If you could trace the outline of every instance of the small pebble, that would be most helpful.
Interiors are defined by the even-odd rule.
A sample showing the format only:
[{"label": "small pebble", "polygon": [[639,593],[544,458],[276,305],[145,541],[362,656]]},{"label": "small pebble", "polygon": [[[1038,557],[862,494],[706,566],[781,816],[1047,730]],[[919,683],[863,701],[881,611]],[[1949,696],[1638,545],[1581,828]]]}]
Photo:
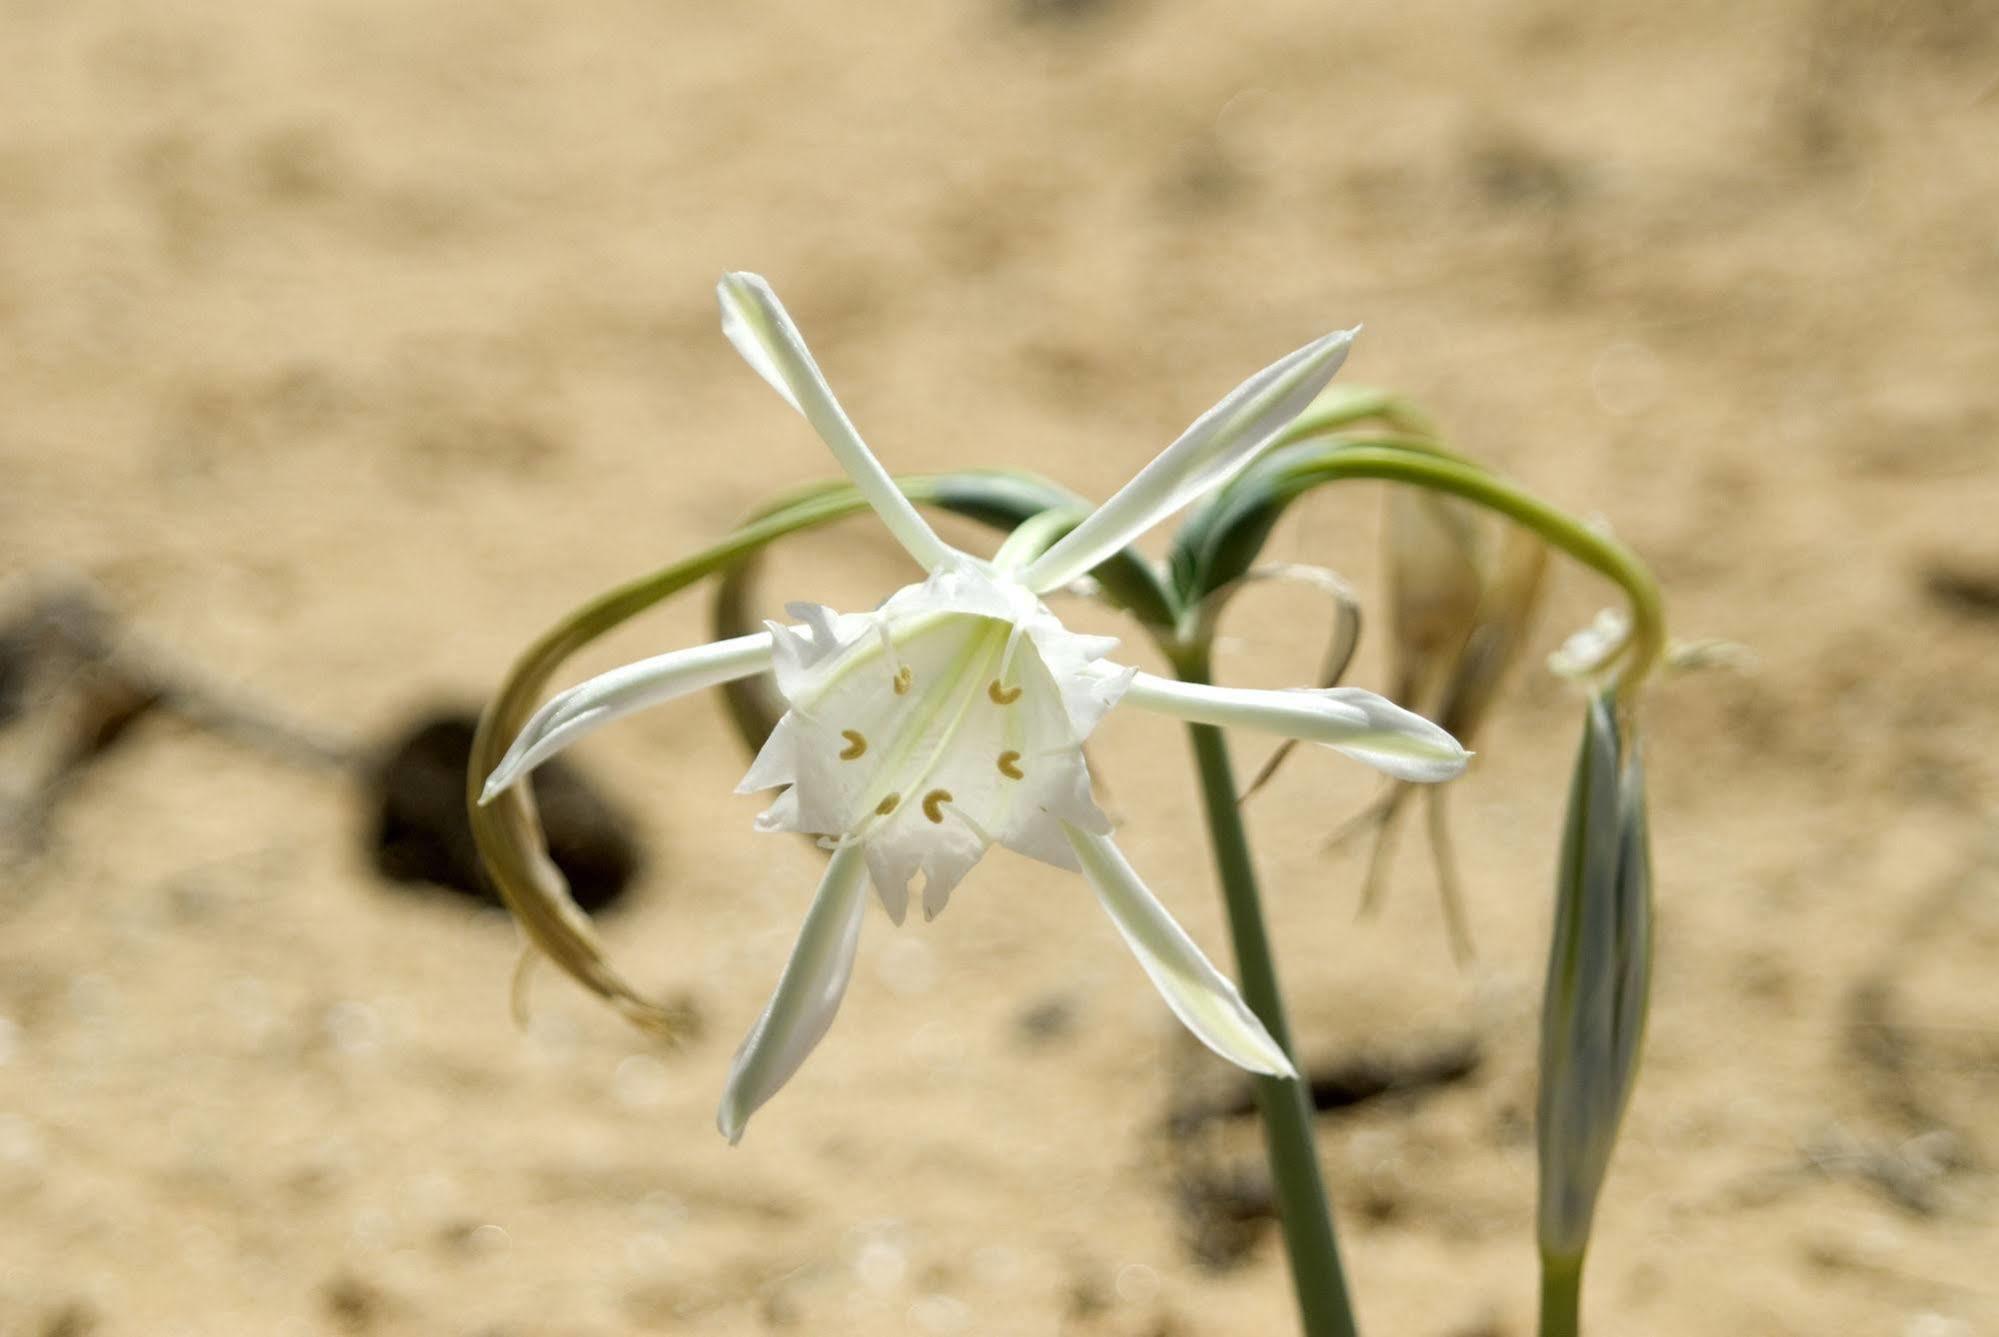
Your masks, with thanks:
[{"label": "small pebble", "polygon": [[357,1057],[369,1055],[379,1049],[382,1027],[375,1009],[364,1003],[344,1000],[328,1009],[323,1021],[324,1032],[335,1048],[345,1055]]},{"label": "small pebble", "polygon": [[928,993],[935,985],[938,973],[934,950],[920,938],[906,934],[894,937],[882,948],[876,959],[875,967],[877,975],[890,990],[906,998]]},{"label": "small pebble", "polygon": [[1078,1009],[1074,1000],[1066,995],[1056,995],[1039,1000],[1024,1009],[1017,1015],[1015,1024],[1021,1037],[1030,1044],[1041,1045],[1068,1037],[1075,1030]]},{"label": "small pebble", "polygon": [[21,1115],[0,1115],[0,1168],[31,1171],[40,1170],[44,1157],[43,1141],[37,1129]]},{"label": "small pebble", "polygon": [[627,1238],[623,1251],[624,1266],[632,1275],[645,1276],[663,1271],[671,1264],[672,1248],[665,1234],[657,1230],[643,1230]]},{"label": "small pebble", "polygon": [[1903,1327],[1903,1337],[1971,1337],[1972,1329],[1966,1321],[1930,1311],[1913,1316]]},{"label": "small pebble", "polygon": [[972,1317],[971,1311],[967,1305],[953,1297],[939,1294],[923,1296],[913,1303],[908,1311],[910,1321],[922,1332],[944,1334],[963,1332],[969,1329]]},{"label": "small pebble", "polygon": [[663,1104],[671,1090],[671,1078],[665,1065],[650,1055],[639,1054],[626,1057],[616,1067],[613,1079],[613,1095],[619,1104],[629,1109],[652,1110]]},{"label": "small pebble", "polygon": [[1115,1280],[1115,1289],[1120,1299],[1127,1303],[1142,1305],[1156,1299],[1160,1286],[1158,1274],[1152,1267],[1141,1263],[1127,1263],[1119,1268]]},{"label": "small pebble", "polygon": [[918,1028],[908,1040],[908,1050],[918,1063],[933,1074],[944,1075],[956,1073],[963,1068],[966,1049],[964,1038],[954,1027],[944,1021],[931,1021]]},{"label": "small pebble", "polygon": [[877,1239],[864,1244],[855,1259],[853,1266],[856,1277],[869,1289],[878,1292],[893,1290],[900,1285],[908,1270],[907,1258],[903,1250],[888,1241]]},{"label": "small pebble", "polygon": [[466,1242],[469,1251],[482,1255],[495,1255],[504,1253],[510,1248],[511,1240],[507,1231],[497,1224],[487,1223],[480,1225],[469,1233]]}]

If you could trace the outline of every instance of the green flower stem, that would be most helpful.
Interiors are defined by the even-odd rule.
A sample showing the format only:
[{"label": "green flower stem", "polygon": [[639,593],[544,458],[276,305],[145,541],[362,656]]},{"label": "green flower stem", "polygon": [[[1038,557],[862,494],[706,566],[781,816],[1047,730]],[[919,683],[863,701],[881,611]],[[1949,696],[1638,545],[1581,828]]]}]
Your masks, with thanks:
[{"label": "green flower stem", "polygon": [[[1316,1154],[1309,1091],[1304,1081],[1258,1077],[1253,1079],[1266,1140],[1266,1149],[1305,1337],[1355,1337],[1357,1330],[1329,1206]],[[1189,725],[1216,864],[1224,895],[1243,997],[1277,1043],[1297,1062],[1290,1037],[1225,737],[1219,727]],[[1211,679],[1206,646],[1184,649],[1174,659],[1181,679],[1204,684]]]},{"label": "green flower stem", "polygon": [[1579,1306],[1583,1258],[1579,1255],[1572,1258],[1544,1257],[1541,1275],[1540,1317],[1538,1331],[1539,1337],[1579,1337]]},{"label": "green flower stem", "polygon": [[1648,569],[1627,547],[1503,479],[1439,453],[1435,443],[1423,438],[1383,437],[1290,459],[1286,482],[1301,488],[1340,478],[1366,478],[1410,484],[1453,494],[1511,519],[1620,586],[1630,605],[1633,632],[1617,682],[1618,698],[1627,704],[1663,655],[1667,643],[1662,597]]}]

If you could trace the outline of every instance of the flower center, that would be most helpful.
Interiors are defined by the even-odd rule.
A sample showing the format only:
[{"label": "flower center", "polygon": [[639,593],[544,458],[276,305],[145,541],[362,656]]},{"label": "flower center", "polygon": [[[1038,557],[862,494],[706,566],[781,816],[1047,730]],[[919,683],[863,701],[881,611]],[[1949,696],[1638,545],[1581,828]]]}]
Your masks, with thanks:
[{"label": "flower center", "polygon": [[776,678],[790,708],[745,778],[744,789],[789,786],[758,820],[759,830],[802,832],[862,847],[868,869],[891,917],[901,922],[912,878],[921,873],[926,916],[941,909],[955,884],[996,844],[1065,869],[1075,867],[1069,828],[1106,831],[1109,822],[1093,800],[1081,743],[1122,693],[1131,672],[1093,667],[1114,642],[1067,632],[1023,586],[968,567],[936,572],[923,585],[906,587],[871,614],[841,616],[815,606],[792,606],[811,634],[780,627],[775,644]]},{"label": "flower center", "polygon": [[[953,776],[994,733],[992,720],[974,721],[972,716],[1007,711],[1021,698],[1023,687],[1003,680],[1019,640],[1013,623],[969,613],[922,618],[899,635],[883,623],[876,644],[866,645],[817,693],[792,705],[845,743],[833,754],[840,771],[860,770],[860,782],[847,789],[842,831],[862,840],[889,820],[924,820],[938,826],[955,816],[978,831],[978,821],[954,802]],[[1016,780],[1023,778],[1020,749],[998,747],[983,762],[994,774]],[[905,796],[916,796],[917,812],[901,818]]]}]

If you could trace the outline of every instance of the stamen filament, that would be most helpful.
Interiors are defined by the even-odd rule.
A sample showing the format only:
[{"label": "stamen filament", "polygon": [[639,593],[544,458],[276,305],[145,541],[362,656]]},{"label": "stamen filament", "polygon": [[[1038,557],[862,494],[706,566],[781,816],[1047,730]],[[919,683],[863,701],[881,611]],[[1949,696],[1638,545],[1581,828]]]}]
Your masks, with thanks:
[{"label": "stamen filament", "polygon": [[890,671],[893,690],[897,696],[907,695],[913,684],[913,669],[902,663],[896,653],[893,639],[885,621],[877,621],[875,626],[882,648],[884,661]]},{"label": "stamen filament", "polygon": [[989,847],[996,843],[994,839],[974,817],[960,805],[948,801],[941,804],[950,814],[964,823],[979,839],[983,847]]},{"label": "stamen filament", "polygon": [[1014,655],[1020,640],[1024,633],[1024,625],[1017,622],[1012,624],[1002,656],[997,676],[1000,681],[1004,681],[1009,673]]},{"label": "stamen filament", "polygon": [[[996,625],[974,631],[951,664],[943,672],[943,681],[953,685],[949,700],[924,699],[930,709],[909,712],[900,720],[876,773],[876,783],[903,781],[902,794],[918,789],[938,767],[973,703],[978,679],[986,676],[999,651]],[[937,736],[937,744],[918,766],[904,769],[915,744],[927,734],[941,713],[951,721]],[[879,807],[856,826],[853,836],[863,839],[877,822],[894,810]]]}]

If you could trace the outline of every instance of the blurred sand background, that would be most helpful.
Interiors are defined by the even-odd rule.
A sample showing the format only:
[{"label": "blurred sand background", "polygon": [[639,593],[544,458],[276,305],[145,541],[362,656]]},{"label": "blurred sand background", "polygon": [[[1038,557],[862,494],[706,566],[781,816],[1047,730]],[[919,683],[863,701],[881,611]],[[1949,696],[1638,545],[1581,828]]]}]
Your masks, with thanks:
[{"label": "blurred sand background", "polygon": [[[93,578],[145,637],[300,719],[367,745],[432,701],[478,699],[525,640],[587,594],[711,540],[772,489],[826,476],[823,450],[719,337],[711,284],[728,267],[770,275],[891,468],[1024,465],[1101,497],[1243,374],[1330,326],[1367,322],[1344,378],[1408,392],[1467,450],[1615,528],[1658,568],[1678,632],[1747,641],[1761,670],[1671,681],[1650,702],[1661,949],[1648,1063],[1600,1216],[1585,1306],[1595,1333],[1999,1333],[1992,1161],[1999,1156],[1999,877],[1991,861],[1999,634],[1978,582],[1999,582],[1999,15],[1980,0],[1780,0],[1754,5],[986,0],[864,9],[820,4],[5,0],[0,20],[0,599],[15,607],[53,563]],[[506,1010],[516,939],[505,919],[377,879],[357,787],[162,717],[144,721],[63,795],[42,852],[0,873],[0,1334],[88,1334],[1281,1334],[1293,1323],[1275,1234],[1206,1246],[1187,1185],[1257,1172],[1252,1130],[1162,1131],[1175,1103],[1228,1077],[1180,1036],[1079,882],[995,855],[932,926],[867,923],[856,981],[830,1039],[733,1151],[711,1126],[726,1062],[777,976],[819,865],[802,843],[751,834],[736,739],[704,700],[612,729],[579,758],[638,819],[651,862],[607,938],[637,979],[702,1007],[704,1039],[665,1053],[550,973],[524,1033]],[[1321,843],[1372,791],[1367,774],[1329,754],[1298,757],[1251,810],[1296,1025],[1312,1062],[1475,1044],[1470,1080],[1325,1116],[1320,1130],[1366,1328],[1379,1334],[1498,1337],[1532,1330],[1532,1053],[1558,813],[1580,712],[1537,657],[1609,595],[1565,568],[1530,659],[1453,799],[1481,960],[1452,967],[1421,842],[1408,839],[1384,916],[1353,921],[1363,857]],[[1227,957],[1180,734],[1126,713],[1095,750],[1132,858],[1205,946]],[[772,564],[778,595],[866,606],[908,574],[881,536],[858,524],[796,544]],[[1380,493],[1366,484],[1319,493],[1285,522],[1269,552],[1374,580]],[[1297,682],[1317,652],[1294,595],[1246,598],[1226,671],[1242,683]],[[706,637],[704,601],[686,598],[620,635],[575,672]],[[1378,645],[1352,680],[1382,685]]]}]

